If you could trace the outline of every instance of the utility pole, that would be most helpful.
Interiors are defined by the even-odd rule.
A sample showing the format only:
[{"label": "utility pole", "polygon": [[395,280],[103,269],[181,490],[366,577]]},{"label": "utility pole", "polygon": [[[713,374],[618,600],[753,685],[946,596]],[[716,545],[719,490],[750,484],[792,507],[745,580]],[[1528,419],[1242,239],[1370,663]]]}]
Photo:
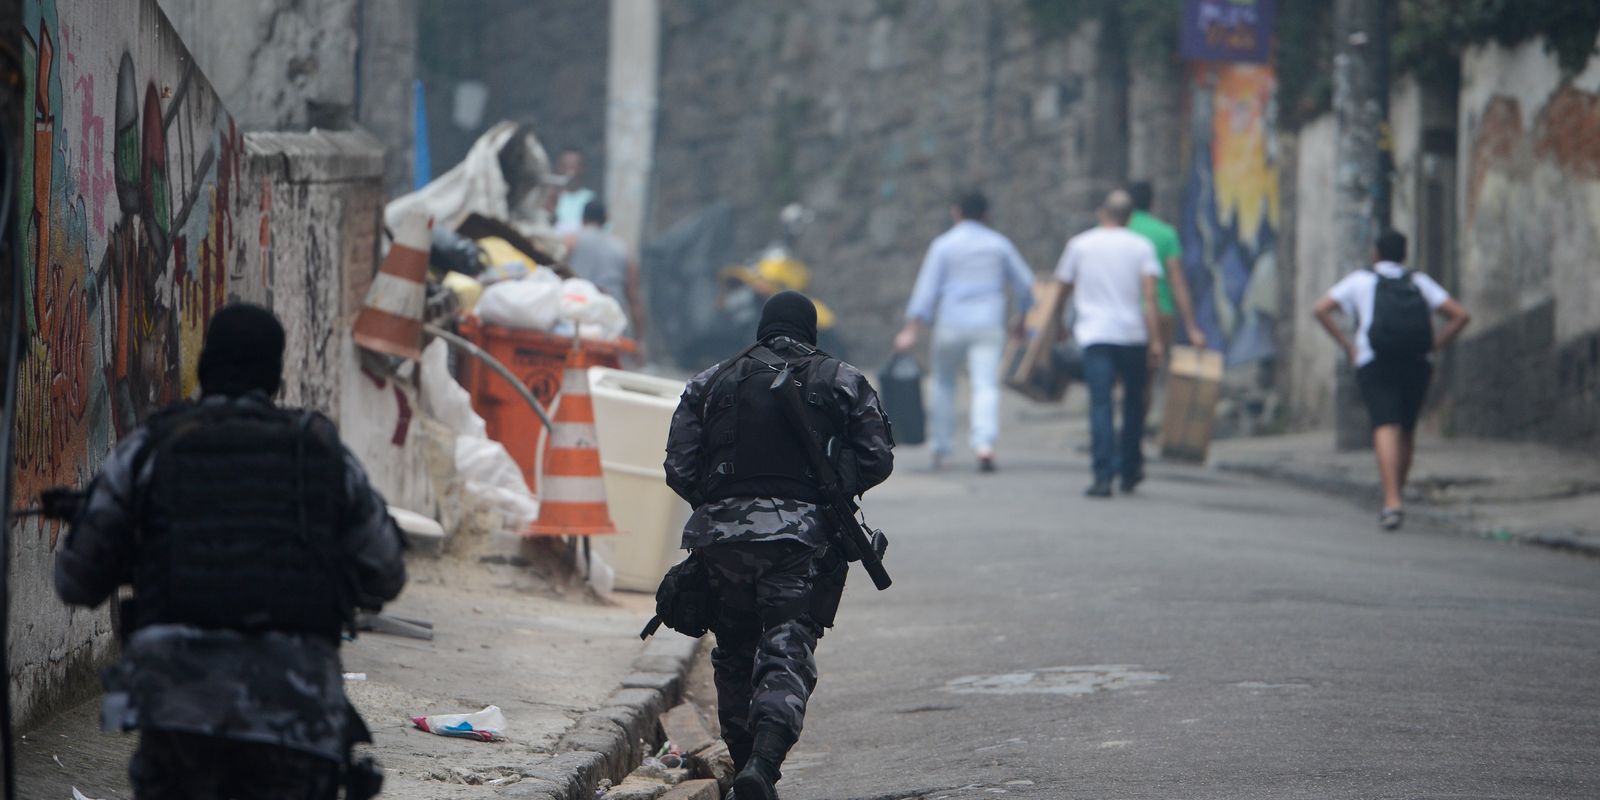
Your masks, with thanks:
[{"label": "utility pole", "polygon": [[645,226],[654,158],[660,42],[660,9],[659,0],[612,0],[610,7],[605,195],[613,231],[627,243],[631,252],[637,255]]},{"label": "utility pole", "polygon": [[[1387,0],[1335,0],[1336,54],[1334,64],[1333,107],[1337,128],[1335,217],[1339,231],[1334,255],[1339,275],[1368,266],[1379,225],[1386,223],[1389,201],[1381,140],[1387,108],[1387,36],[1384,9]],[[1370,427],[1358,395],[1354,372],[1347,359],[1341,359],[1336,376],[1337,395],[1335,404],[1336,446],[1343,451],[1371,447]]]}]

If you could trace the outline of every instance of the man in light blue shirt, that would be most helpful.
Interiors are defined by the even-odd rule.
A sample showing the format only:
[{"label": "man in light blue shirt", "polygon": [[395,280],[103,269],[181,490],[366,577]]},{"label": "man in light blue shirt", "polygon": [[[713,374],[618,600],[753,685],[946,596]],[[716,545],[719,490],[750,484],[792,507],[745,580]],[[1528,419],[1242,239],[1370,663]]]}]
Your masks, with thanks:
[{"label": "man in light blue shirt", "polygon": [[995,470],[994,449],[999,427],[1000,377],[1002,355],[1012,312],[1016,323],[1009,326],[1013,336],[1020,337],[1022,316],[1032,305],[1033,272],[1011,242],[986,224],[988,202],[981,192],[964,195],[952,210],[955,225],[933,241],[923,262],[907,310],[907,323],[894,340],[897,352],[913,349],[923,328],[932,328],[932,463],[937,470],[950,452],[954,425],[955,379],[964,362],[971,388],[970,442],[983,472]]}]

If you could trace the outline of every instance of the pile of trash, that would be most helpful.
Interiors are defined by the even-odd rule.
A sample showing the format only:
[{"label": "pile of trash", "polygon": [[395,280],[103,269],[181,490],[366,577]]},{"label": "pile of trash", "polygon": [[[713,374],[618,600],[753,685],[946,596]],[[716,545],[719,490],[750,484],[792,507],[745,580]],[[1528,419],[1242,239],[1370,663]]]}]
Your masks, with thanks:
[{"label": "pile of trash", "polygon": [[424,215],[434,220],[429,265],[434,280],[455,295],[457,309],[493,325],[613,342],[624,334],[629,323],[620,303],[585,280],[574,278],[560,265],[567,245],[552,225],[547,202],[563,181],[552,173],[549,156],[530,126],[502,121],[478,139],[461,163],[420,189],[388,203],[384,222],[392,231],[409,215]]},{"label": "pile of trash", "polygon": [[603,293],[590,281],[579,278],[560,279],[552,270],[541,268],[521,278],[500,281],[484,287],[475,305],[476,315],[485,323],[518,329],[546,331],[557,335],[604,341],[615,341],[626,331],[628,323],[626,316],[617,300]]}]

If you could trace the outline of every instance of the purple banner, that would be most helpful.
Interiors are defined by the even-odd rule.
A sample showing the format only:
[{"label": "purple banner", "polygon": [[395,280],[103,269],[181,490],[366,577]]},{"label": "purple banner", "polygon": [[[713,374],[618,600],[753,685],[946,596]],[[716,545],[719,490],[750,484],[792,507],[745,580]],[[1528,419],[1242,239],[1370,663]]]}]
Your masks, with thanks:
[{"label": "purple banner", "polygon": [[1186,0],[1181,37],[1181,53],[1185,59],[1192,61],[1265,63],[1269,61],[1274,12],[1274,0]]}]

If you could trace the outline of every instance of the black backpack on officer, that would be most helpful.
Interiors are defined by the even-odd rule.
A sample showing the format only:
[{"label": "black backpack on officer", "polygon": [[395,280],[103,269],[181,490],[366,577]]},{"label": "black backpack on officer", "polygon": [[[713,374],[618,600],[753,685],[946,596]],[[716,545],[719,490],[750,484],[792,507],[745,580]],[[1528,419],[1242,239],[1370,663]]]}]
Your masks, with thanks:
[{"label": "black backpack on officer", "polygon": [[703,415],[706,469],[701,495],[706,502],[735,497],[773,497],[820,503],[821,499],[816,476],[810,471],[808,456],[793,434],[772,383],[786,366],[792,369],[811,418],[813,431],[823,445],[844,433],[846,425],[834,403],[834,388],[841,362],[814,348],[797,343],[791,346],[807,350],[804,355],[768,363],[778,356],[761,344],[753,346],[731,360],[710,379]]},{"label": "black backpack on officer", "polygon": [[1374,271],[1377,281],[1374,291],[1373,317],[1368,333],[1369,342],[1376,356],[1387,359],[1412,359],[1424,357],[1433,349],[1432,309],[1413,278],[1414,273],[1408,269],[1399,277],[1389,277]]},{"label": "black backpack on officer", "polygon": [[314,634],[336,642],[353,620],[353,594],[338,566],[345,504],[343,452],[334,424],[321,414],[228,402],[222,406],[187,405],[152,418],[149,439],[137,460],[136,475],[147,461],[153,474],[140,503],[140,545],[133,569],[135,603],[130,628],[156,624],[188,624],[203,628]]}]

